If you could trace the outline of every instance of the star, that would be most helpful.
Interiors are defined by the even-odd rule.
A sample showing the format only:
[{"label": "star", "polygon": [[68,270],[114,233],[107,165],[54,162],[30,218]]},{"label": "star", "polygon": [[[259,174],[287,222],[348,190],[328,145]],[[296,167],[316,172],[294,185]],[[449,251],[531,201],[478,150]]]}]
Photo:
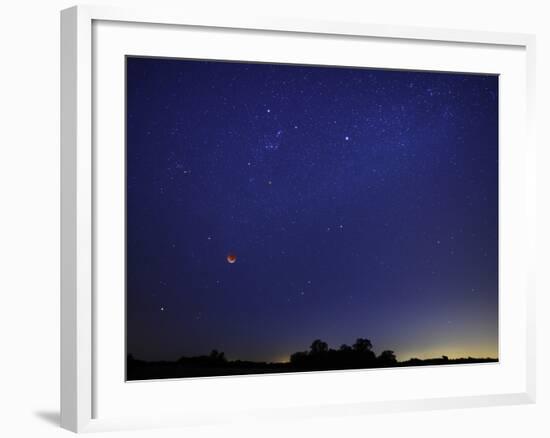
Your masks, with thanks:
[{"label": "star", "polygon": [[349,141],[350,137],[349,136],[345,136],[345,141]]}]

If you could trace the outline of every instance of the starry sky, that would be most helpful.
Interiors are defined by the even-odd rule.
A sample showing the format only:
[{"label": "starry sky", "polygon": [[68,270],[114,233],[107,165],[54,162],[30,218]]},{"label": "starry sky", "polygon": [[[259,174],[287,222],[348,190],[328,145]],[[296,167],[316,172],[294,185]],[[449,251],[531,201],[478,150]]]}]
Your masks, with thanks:
[{"label": "starry sky", "polygon": [[[374,351],[394,350],[399,360],[433,357],[498,357],[498,77],[493,75],[443,73],[355,68],[127,57],[127,285],[127,352],[145,360],[171,360],[220,350],[231,360],[286,361],[292,352],[307,350],[313,339],[321,338],[334,348],[364,336],[372,341]],[[228,263],[227,255],[235,254],[236,263]]]}]

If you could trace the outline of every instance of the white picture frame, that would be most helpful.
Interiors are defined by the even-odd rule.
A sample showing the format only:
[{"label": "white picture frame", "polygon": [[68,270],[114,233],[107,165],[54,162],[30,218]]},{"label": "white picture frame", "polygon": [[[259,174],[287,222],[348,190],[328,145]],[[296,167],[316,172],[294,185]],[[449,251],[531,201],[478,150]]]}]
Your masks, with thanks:
[{"label": "white picture frame", "polygon": [[[306,20],[247,17],[229,20],[215,15],[197,16],[192,11],[134,10],[97,6],[78,6],[61,11],[61,426],[75,432],[212,423],[242,419],[296,418],[317,415],[365,414],[371,412],[397,412],[406,410],[530,403],[535,401],[534,245],[535,241],[535,147],[533,134],[535,37],[531,35],[374,25],[362,23],[319,22]],[[465,71],[485,71],[511,77],[503,83],[511,91],[501,101],[501,122],[508,122],[501,132],[501,147],[504,151],[500,183],[502,251],[501,267],[511,267],[499,277],[503,288],[515,293],[504,293],[500,311],[500,351],[515,353],[501,356],[501,361],[493,367],[458,366],[441,370],[435,367],[412,370],[379,370],[385,377],[402,385],[386,396],[374,390],[372,396],[352,395],[349,389],[359,380],[373,382],[373,373],[368,370],[285,376],[252,376],[193,380],[186,383],[186,394],[214,391],[222,387],[226,394],[242,392],[230,408],[227,398],[222,397],[217,405],[201,403],[168,405],[161,403],[140,406],[130,403],[141,395],[145,400],[163,397],[170,402],[181,389],[181,381],[134,383],[119,381],[124,351],[114,360],[123,335],[122,289],[113,300],[96,298],[103,285],[116,284],[120,273],[104,274],[105,246],[97,242],[109,235],[119,240],[120,228],[106,224],[98,205],[121,202],[101,189],[104,184],[115,182],[125,169],[107,153],[97,154],[97,147],[120,138],[122,115],[120,111],[120,64],[111,67],[108,62],[125,54],[177,55],[178,48],[168,43],[184,28],[190,32],[197,31],[205,36],[233,30],[235,41],[250,41],[250,51],[262,36],[263,51],[269,51],[269,38],[335,38],[335,45],[372,43],[374,54],[384,52],[375,46],[380,43],[394,46],[392,58],[377,57],[376,66],[398,68],[461,71],[461,65],[467,66]],[[328,394],[297,395],[295,404],[284,398],[283,388],[310,388],[319,383],[328,381]],[[202,57],[214,57],[228,49],[214,45],[209,49],[205,39]],[[344,65],[350,59],[338,58],[334,48],[311,62],[335,57],[332,63]],[[419,55],[439,60],[424,65],[406,53],[417,46]],[[245,52],[228,53],[224,58],[255,60],[256,54]],[[413,379],[419,382],[434,380],[425,389],[402,389]],[[113,115],[105,112],[104,95],[112,100]],[[455,388],[451,391],[436,382],[455,380]],[[303,60],[297,51],[291,58],[279,58],[287,62]],[[450,45],[463,53],[444,55]],[[478,392],[467,386],[466,380],[480,385]],[[110,341],[104,334],[106,329],[117,334]],[[266,391],[272,391],[269,403],[263,403]],[[114,260],[109,266],[120,267],[121,260]],[[399,66],[395,60],[395,53],[402,53]],[[103,120],[107,117],[113,122],[106,128]],[[268,59],[284,56],[273,52]]]}]

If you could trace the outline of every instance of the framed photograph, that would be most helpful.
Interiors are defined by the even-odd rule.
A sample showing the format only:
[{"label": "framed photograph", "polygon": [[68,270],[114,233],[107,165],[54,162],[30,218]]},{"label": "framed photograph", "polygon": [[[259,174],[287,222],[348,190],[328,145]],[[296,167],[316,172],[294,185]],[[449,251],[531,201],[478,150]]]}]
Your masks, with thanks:
[{"label": "framed photograph", "polygon": [[62,157],[61,424],[69,430],[84,431],[200,424],[239,420],[301,417],[534,402],[535,397],[533,276],[535,156],[532,130],[534,81],[534,37],[529,35],[381,26],[369,24],[223,17],[80,6],[61,11]]}]

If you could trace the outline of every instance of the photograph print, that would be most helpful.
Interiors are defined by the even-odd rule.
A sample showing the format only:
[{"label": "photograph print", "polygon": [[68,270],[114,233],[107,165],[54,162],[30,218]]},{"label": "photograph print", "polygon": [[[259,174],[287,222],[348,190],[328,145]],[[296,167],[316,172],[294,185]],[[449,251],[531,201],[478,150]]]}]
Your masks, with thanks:
[{"label": "photograph print", "polygon": [[400,367],[498,363],[498,121],[499,77],[485,74],[127,56],[126,61],[126,380],[137,380]]}]

